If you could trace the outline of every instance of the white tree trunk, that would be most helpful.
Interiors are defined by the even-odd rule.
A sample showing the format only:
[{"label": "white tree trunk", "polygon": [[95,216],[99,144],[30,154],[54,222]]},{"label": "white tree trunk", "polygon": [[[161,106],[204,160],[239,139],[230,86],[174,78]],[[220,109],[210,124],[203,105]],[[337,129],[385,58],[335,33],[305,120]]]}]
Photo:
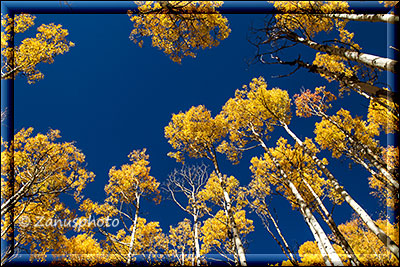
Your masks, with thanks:
[{"label": "white tree trunk", "polygon": [[197,212],[196,208],[193,213],[194,214],[193,217],[194,225],[193,223],[195,249],[195,256],[193,265],[196,266],[200,266],[201,262],[200,261],[200,254],[199,235],[199,225],[197,213]]},{"label": "white tree trunk", "polygon": [[394,24],[399,22],[399,16],[391,14],[319,14],[316,16],[322,16],[341,19],[356,21],[373,22],[382,22]]},{"label": "white tree trunk", "polygon": [[349,205],[356,213],[373,233],[381,240],[386,247],[390,251],[394,254],[397,259],[399,259],[399,248],[397,244],[376,225],[372,219],[365,211],[348,193],[340,185],[336,179],[319,159],[309,151],[303,143],[288,127],[285,123],[281,122],[282,125],[287,132],[304,150],[314,161],[332,183],[335,189],[341,194],[344,199]]},{"label": "white tree trunk", "polygon": [[361,263],[356,256],[353,250],[348,243],[346,239],[342,234],[338,228],[331,215],[325,206],[320,198],[315,192],[308,182],[304,179],[302,179],[303,182],[309,190],[313,196],[320,208],[323,213],[322,215],[321,213],[323,219],[329,226],[345,253],[352,265],[359,266],[361,265]]},{"label": "white tree trunk", "polygon": [[247,266],[247,261],[246,259],[244,247],[242,242],[240,239],[239,233],[233,214],[231,207],[232,204],[228,193],[226,190],[225,185],[225,181],[224,181],[222,173],[220,172],[218,164],[216,160],[215,154],[213,154],[214,159],[213,162],[217,175],[220,181],[223,192],[225,203],[225,210],[228,215],[228,221],[229,221],[232,232],[238,258],[241,266]]},{"label": "white tree trunk", "polygon": [[321,253],[327,265],[331,262],[335,266],[344,266],[340,258],[334,249],[327,236],[322,228],[312,213],[307,204],[302,197],[293,183],[290,181],[277,160],[271,153],[263,141],[260,139],[258,140],[266,153],[270,156],[284,181],[286,182],[299,204],[301,212],[304,218],[309,225],[312,232],[316,240]]},{"label": "white tree trunk", "polygon": [[311,40],[308,40],[299,36],[293,32],[288,35],[296,42],[298,42],[316,50],[330,54],[340,56],[352,61],[355,61],[364,64],[373,68],[377,68],[383,70],[392,72],[397,73],[399,67],[397,61],[392,59],[377,56],[350,50],[345,48],[337,48],[327,45],[320,44],[315,42]]},{"label": "white tree trunk", "polygon": [[131,264],[133,255],[133,247],[135,239],[135,235],[136,233],[138,216],[139,212],[140,202],[140,196],[137,195],[136,198],[137,202],[136,203],[136,208],[134,220],[133,225],[132,234],[131,232],[131,237],[128,254],[127,264],[128,266]]}]

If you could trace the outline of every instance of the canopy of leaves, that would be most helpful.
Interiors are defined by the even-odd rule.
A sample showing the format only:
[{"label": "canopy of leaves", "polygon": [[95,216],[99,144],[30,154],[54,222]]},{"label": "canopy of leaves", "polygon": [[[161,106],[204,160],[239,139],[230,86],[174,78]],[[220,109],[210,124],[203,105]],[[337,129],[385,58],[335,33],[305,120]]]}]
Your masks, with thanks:
[{"label": "canopy of leaves", "polygon": [[134,25],[130,38],[141,47],[143,44],[143,37],[151,36],[152,42],[152,46],[157,47],[170,57],[175,62],[181,63],[182,58],[187,56],[196,57],[196,50],[214,47],[219,45],[219,40],[223,40],[227,38],[231,32],[227,19],[218,13],[215,9],[224,3],[221,1],[137,1],[139,8],[139,14],[128,13]]}]

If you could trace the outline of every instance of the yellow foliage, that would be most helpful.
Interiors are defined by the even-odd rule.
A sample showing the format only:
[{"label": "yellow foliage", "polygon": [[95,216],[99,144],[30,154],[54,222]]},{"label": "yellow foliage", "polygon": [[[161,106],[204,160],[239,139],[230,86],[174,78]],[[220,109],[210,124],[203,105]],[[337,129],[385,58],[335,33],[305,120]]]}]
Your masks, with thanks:
[{"label": "yellow foliage", "polygon": [[291,119],[290,104],[290,99],[287,91],[276,88],[267,90],[267,85],[263,77],[253,78],[249,85],[244,85],[242,90],[236,90],[235,97],[228,100],[224,106],[220,114],[227,124],[229,133],[229,142],[223,141],[217,149],[220,152],[226,154],[229,160],[237,164],[241,157],[243,148],[256,138],[256,134],[261,138],[268,138],[268,132],[272,132],[275,126],[280,121],[289,124]]},{"label": "yellow foliage", "polygon": [[300,28],[305,31],[308,36],[312,37],[317,33],[323,31],[330,32],[335,26],[335,21],[328,17],[313,15],[314,14],[348,13],[349,4],[345,1],[273,1],[274,7],[283,13],[275,15],[276,18],[279,24],[291,30],[296,30]]},{"label": "yellow foliage", "polygon": [[14,21],[7,15],[1,16],[3,29],[5,30],[1,32],[1,53],[5,60],[5,63],[2,67],[2,78],[7,79],[14,77],[20,73],[27,77],[29,83],[33,83],[38,80],[43,79],[44,75],[35,67],[40,63],[53,63],[55,56],[69,51],[75,44],[67,40],[68,30],[62,28],[62,25],[48,24],[43,24],[37,28],[37,33],[35,37],[31,38],[26,38],[18,45],[14,44],[14,47],[10,47],[9,42],[13,40],[13,28],[15,33],[20,33],[24,32],[29,28],[34,25],[35,16],[27,14],[16,15]]},{"label": "yellow foliage", "polygon": [[105,191],[109,196],[106,200],[106,202],[113,203],[123,202],[122,203],[132,204],[136,202],[138,197],[142,195],[159,194],[158,188],[160,183],[156,181],[155,177],[150,176],[150,167],[146,166],[149,164],[148,158],[150,157],[146,153],[146,149],[141,150],[135,150],[130,153],[128,157],[130,158],[131,164],[125,164],[120,167],[122,168],[117,170],[115,166],[110,169],[109,174],[110,177],[109,182],[105,187]]},{"label": "yellow foliage", "polygon": [[174,149],[179,150],[176,152],[171,152],[167,155],[174,158],[179,162],[184,163],[184,153],[193,158],[212,158],[211,154],[215,144],[221,140],[226,134],[226,122],[219,116],[213,118],[210,111],[206,109],[203,105],[190,108],[187,112],[183,113],[173,114],[172,119],[168,126],[165,127],[165,136]]},{"label": "yellow foliage", "polygon": [[62,246],[55,253],[60,256],[57,263],[65,264],[71,266],[92,266],[100,264],[110,263],[116,260],[114,255],[108,252],[103,250],[97,240],[93,238],[93,234],[84,233],[73,237],[69,238],[64,237],[62,241]]},{"label": "yellow foliage", "polygon": [[[202,235],[201,239],[203,243],[201,247],[201,254],[207,254],[210,250],[214,248],[218,251],[223,251],[227,254],[235,254],[235,249],[231,238],[233,233],[229,233],[230,229],[228,225],[228,220],[226,215],[223,210],[219,210],[215,216],[206,220],[201,228]],[[238,210],[234,215],[234,219],[240,235],[245,236],[250,232],[254,231],[253,221],[246,218],[246,212],[243,210]]]},{"label": "yellow foliage", "polygon": [[[375,189],[371,194],[379,198],[380,201],[386,206],[394,211],[396,211],[399,204],[399,198],[394,195],[393,191],[388,189],[387,186],[380,181],[374,176],[368,178],[370,188]],[[387,148],[383,148],[383,158],[386,163],[388,168],[392,170],[398,170],[399,166],[399,147],[388,146]]]},{"label": "yellow foliage", "polygon": [[157,47],[170,57],[175,62],[181,63],[182,58],[186,56],[196,57],[195,51],[199,49],[211,48],[219,45],[219,40],[224,40],[230,35],[230,30],[227,19],[214,10],[222,5],[223,1],[137,1],[139,12],[137,15],[132,12],[128,12],[130,19],[134,24],[134,28],[131,33],[130,38],[142,48],[143,42],[143,37],[151,36],[152,42],[152,46]]},{"label": "yellow foliage", "polygon": [[[343,201],[339,193],[338,195],[329,182],[322,178],[322,173],[318,168],[310,156],[302,151],[302,150],[297,144],[293,147],[289,144],[287,144],[287,140],[281,137],[277,142],[277,147],[269,149],[272,156],[279,162],[281,169],[302,195],[303,198],[308,204],[316,200],[304,182],[305,181],[309,184],[315,193],[320,197],[326,194],[326,189],[330,199],[339,204]],[[298,204],[295,197],[290,189],[285,185],[285,181],[281,175],[272,158],[266,152],[263,157],[252,157],[250,169],[253,174],[253,179],[250,183],[248,192],[254,200],[253,204],[257,206],[262,203],[266,196],[270,194],[272,185],[277,190],[284,194],[291,204],[293,208],[298,208]],[[312,153],[316,153],[319,151],[310,139],[306,139],[305,144]]]},{"label": "yellow foliage", "polygon": [[[390,133],[394,133],[399,131],[399,122],[398,118],[393,111],[398,110],[399,106],[398,104],[389,100],[385,98],[373,98],[370,102],[368,110],[368,121],[372,123],[372,122],[377,124],[384,130],[386,134]],[[383,106],[378,102],[381,102],[387,105],[390,108]],[[391,112],[389,109],[393,110]]]},{"label": "yellow foliage", "polygon": [[[372,232],[362,223],[360,219],[356,218],[348,222],[337,226],[349,243],[362,265],[371,266],[385,266],[390,265],[397,266],[399,262],[392,253],[391,254]],[[301,245],[298,252],[301,258],[301,265],[309,266],[318,265],[325,265],[319,250],[317,246],[316,242],[307,241]],[[380,219],[374,222],[398,244],[399,242],[399,229],[398,224],[394,225],[386,220]],[[343,262],[346,262],[346,257],[341,248],[334,244],[334,248],[341,258]]]},{"label": "yellow foliage", "polygon": [[[71,142],[59,143],[60,131],[51,129],[47,134],[39,134],[32,136],[33,128],[19,130],[14,136],[14,140],[9,144],[2,139],[1,142],[4,149],[1,153],[1,198],[8,201],[11,197],[17,197],[13,211],[16,219],[14,232],[16,242],[20,242],[22,246],[30,246],[31,255],[40,259],[46,258],[44,254],[58,247],[60,238],[72,226],[65,222],[72,221],[74,214],[61,203],[60,198],[61,193],[72,191],[76,200],[80,200],[82,191],[88,182],[93,181],[95,175],[84,168],[85,155]],[[2,230],[10,226],[10,215],[8,211],[2,218]],[[14,195],[11,190],[11,175],[14,175]]]},{"label": "yellow foliage", "polygon": [[[379,135],[378,127],[376,124],[367,122],[358,117],[353,118],[348,110],[340,109],[336,114],[330,117],[335,122],[348,133],[351,133],[358,141],[374,150],[375,150],[379,147],[379,143],[373,137]],[[315,124],[316,126],[314,132],[316,135],[315,139],[322,149],[330,149],[333,157],[338,158],[346,151],[350,151],[350,145],[345,133],[339,129],[331,122],[324,117],[321,122]],[[359,153],[359,157],[364,158],[363,154]]]}]

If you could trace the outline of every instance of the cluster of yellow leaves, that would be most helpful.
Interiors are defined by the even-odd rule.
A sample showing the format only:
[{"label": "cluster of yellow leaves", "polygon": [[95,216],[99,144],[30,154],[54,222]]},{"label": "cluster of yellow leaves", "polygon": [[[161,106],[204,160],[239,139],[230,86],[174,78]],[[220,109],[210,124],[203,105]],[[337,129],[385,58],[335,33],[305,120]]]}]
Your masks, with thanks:
[{"label": "cluster of yellow leaves", "polygon": [[[133,246],[133,255],[141,255],[145,257],[149,261],[153,260],[157,260],[160,255],[158,255],[167,250],[168,240],[162,230],[158,222],[147,222],[147,220],[143,218],[139,217],[137,223],[137,227],[135,236],[135,240]],[[128,254],[129,248],[128,244],[130,244],[131,238],[130,234],[133,229],[133,225],[129,228],[129,233],[127,234],[124,229],[119,230],[116,235],[112,235],[118,242],[109,241],[105,246],[106,249],[113,250],[113,246],[117,247],[117,251],[122,252],[122,256],[127,256]]]},{"label": "cluster of yellow leaves", "polygon": [[[9,42],[13,37],[13,27],[14,29],[14,33],[20,33],[25,31],[29,28],[34,25],[35,16],[26,14],[16,15],[13,24],[13,19],[6,14],[4,17],[2,14],[2,25],[5,31],[1,33],[1,53],[5,61],[2,67],[2,75],[13,71],[14,76],[20,73],[27,77],[29,83],[33,83],[38,80],[43,79],[44,75],[36,67],[40,62],[52,64],[55,56],[69,51],[70,47],[74,47],[74,43],[67,41],[68,31],[69,30],[63,29],[61,25],[56,25],[52,23],[47,25],[45,23],[37,28],[38,32],[34,38],[27,38],[22,41],[20,45],[14,45],[14,47],[10,47]],[[7,78],[13,77],[12,74],[4,77]]]},{"label": "cluster of yellow leaves", "polygon": [[[368,178],[369,180],[369,184],[370,188],[376,190],[370,193],[379,198],[382,203],[386,206],[390,208],[395,211],[399,204],[399,199],[393,193],[393,191],[389,190],[385,185],[374,176]],[[389,169],[394,171],[399,169],[399,147],[389,146],[387,148],[383,148],[383,158],[387,165]]]},{"label": "cluster of yellow leaves", "polygon": [[[368,123],[360,118],[358,117],[353,118],[348,110],[340,109],[336,114],[330,117],[331,120],[335,122],[348,133],[352,133],[353,137],[366,146],[373,150],[378,149],[379,145],[378,141],[373,138],[379,135],[378,125],[374,123]],[[333,157],[338,158],[346,151],[350,150],[348,146],[350,145],[345,133],[339,129],[327,119],[323,118],[319,124],[317,121],[314,132],[316,135],[315,139],[322,149],[330,149]],[[358,157],[363,158],[365,155],[358,153]]]},{"label": "cluster of yellow leaves", "polygon": [[[86,171],[84,167],[85,155],[71,142],[57,143],[56,139],[61,138],[59,130],[51,130],[46,134],[38,134],[32,137],[33,128],[23,129],[14,135],[14,140],[11,146],[2,139],[1,143],[4,149],[1,153],[1,168],[2,180],[5,176],[9,179],[13,170],[15,176],[14,187],[15,193],[28,182],[34,181],[27,194],[39,194],[45,196],[47,192],[57,192],[57,190],[74,190],[74,196],[78,200],[80,194],[88,182],[93,181],[95,175],[91,172]],[[9,180],[2,182],[2,197],[9,198]]]},{"label": "cluster of yellow leaves", "polygon": [[[219,251],[225,251],[226,254],[235,254],[235,248],[231,238],[232,233],[229,233],[230,229],[228,222],[227,216],[223,210],[219,210],[215,216],[206,220],[201,228],[202,235],[201,239],[203,243],[201,247],[201,254],[206,254],[213,248]],[[234,219],[240,235],[244,236],[253,231],[254,231],[253,221],[246,218],[246,214],[245,210],[240,210],[234,213]]]},{"label": "cluster of yellow leaves", "polygon": [[390,7],[394,6],[398,3],[400,2],[398,1],[377,1],[381,4],[383,3],[385,7]]},{"label": "cluster of yellow leaves", "polygon": [[[59,130],[51,130],[45,135],[40,133],[32,137],[33,128],[19,130],[10,145],[2,139],[1,144],[4,149],[1,153],[1,198],[7,200],[14,196],[19,196],[13,210],[16,217],[15,240],[30,247],[32,255],[45,259],[45,254],[58,246],[57,240],[72,226],[63,222],[73,220],[73,213],[69,211],[59,199],[60,194],[67,191],[73,191],[75,199],[79,202],[81,193],[88,182],[93,181],[95,175],[84,168],[85,155],[70,142],[59,143],[55,141],[61,136]],[[2,230],[10,226],[10,216],[8,212],[2,219]],[[14,174],[14,182],[10,184],[11,174]],[[14,185],[14,193],[12,196],[11,185]]]},{"label": "cluster of yellow leaves", "polygon": [[204,202],[208,201],[221,207],[224,207],[225,200],[224,197],[224,191],[228,193],[231,197],[231,201],[236,203],[237,209],[241,209],[243,207],[247,205],[244,199],[243,190],[239,186],[239,181],[233,176],[228,176],[224,175],[221,182],[215,172],[212,172],[203,190],[200,191],[198,195],[199,201]]},{"label": "cluster of yellow leaves", "polygon": [[[330,198],[339,205],[342,201],[340,195],[334,190],[330,183],[322,178],[322,172],[318,170],[316,165],[310,156],[302,151],[302,150],[297,144],[293,147],[287,143],[287,140],[281,137],[277,142],[276,147],[269,149],[273,157],[279,162],[281,169],[302,195],[303,198],[308,204],[316,200],[304,182],[305,181],[309,184],[315,193],[320,197],[324,195],[327,189]],[[293,208],[298,208],[298,204],[295,197],[290,189],[286,186],[286,182],[281,175],[272,158],[266,152],[263,157],[252,157],[250,169],[253,174],[253,179],[249,185],[249,194],[256,200],[253,204],[257,205],[263,202],[263,200],[271,191],[271,186],[275,186],[276,190],[284,194],[291,204]],[[312,153],[316,153],[319,151],[310,139],[306,139],[305,144]],[[322,164],[328,164],[326,159],[322,159]]]},{"label": "cluster of yellow leaves", "polygon": [[349,5],[346,1],[272,1],[276,9],[285,14],[275,14],[278,24],[290,30],[296,30],[300,28],[304,30],[309,37],[313,37],[317,33],[323,31],[330,32],[335,26],[334,22],[331,18],[322,16],[312,15],[316,14],[349,13],[348,9]]},{"label": "cluster of yellow leaves", "polygon": [[[362,265],[371,266],[386,266],[390,265],[397,266],[399,262],[392,253],[391,254],[372,232],[362,223],[360,219],[356,218],[344,224],[339,225],[338,227],[341,232],[348,241],[353,250],[360,261]],[[316,243],[316,242],[307,241],[301,245],[298,252],[301,258],[301,262],[300,265],[307,266],[320,266],[325,264]],[[399,242],[399,229],[398,224],[395,225],[386,220],[380,219],[374,222],[398,244]],[[334,248],[344,263],[349,263],[345,253],[343,252],[342,248],[334,244]]]},{"label": "cluster of yellow leaves", "polygon": [[316,114],[325,113],[329,107],[330,109],[332,105],[327,103],[337,100],[336,99],[335,95],[325,90],[325,85],[320,87],[316,87],[314,93],[313,93],[308,89],[301,93],[303,94],[295,94],[294,97],[295,98],[296,114],[297,116],[306,118]]},{"label": "cluster of yellow leaves", "polygon": [[190,108],[187,112],[183,113],[173,114],[172,119],[168,126],[165,127],[165,136],[168,140],[168,141],[177,152],[171,152],[167,154],[178,161],[184,163],[184,153],[193,158],[211,158],[210,152],[212,151],[215,144],[221,140],[226,134],[226,123],[220,116],[212,117],[211,112],[202,105]]},{"label": "cluster of yellow leaves", "polygon": [[54,253],[57,255],[62,255],[55,264],[65,264],[71,266],[91,266],[108,263],[112,262],[114,257],[111,253],[111,255],[102,249],[100,243],[95,239],[93,234],[84,233],[70,238],[64,237],[59,241],[63,245]]},{"label": "cluster of yellow leaves", "polygon": [[373,122],[377,124],[384,130],[386,134],[390,133],[394,133],[399,131],[399,120],[397,116],[391,111],[387,108],[378,103],[377,100],[387,105],[390,109],[395,110],[399,110],[399,105],[396,103],[388,100],[388,99],[380,97],[381,98],[375,98],[371,99],[368,110],[368,121]]},{"label": "cluster of yellow leaves", "polygon": [[152,42],[152,46],[157,47],[170,57],[175,62],[181,63],[182,58],[186,56],[196,57],[195,51],[199,49],[211,48],[219,45],[219,40],[224,40],[230,35],[230,30],[227,19],[218,13],[215,9],[224,3],[221,1],[137,1],[139,12],[138,15],[128,12],[130,19],[134,23],[134,28],[131,33],[130,38],[141,47],[143,43],[143,37],[151,36]]},{"label": "cluster of yellow leaves", "polygon": [[171,261],[178,261],[181,266],[192,266],[192,258],[195,252],[194,238],[193,231],[191,225],[191,221],[186,218],[183,221],[179,222],[177,227],[173,228],[171,225],[170,227],[168,239],[168,243],[170,247],[167,254],[172,255]]},{"label": "cluster of yellow leaves", "polygon": [[261,137],[268,138],[268,132],[272,132],[279,120],[289,125],[291,116],[290,107],[290,99],[287,91],[276,88],[267,90],[267,85],[264,78],[260,76],[259,78],[253,78],[249,85],[244,85],[242,90],[236,90],[234,98],[229,99],[223,107],[220,114],[227,123],[229,134],[229,143],[224,140],[217,149],[220,152],[226,154],[228,158],[237,164],[242,155],[241,149],[245,148],[247,144],[254,140],[254,132]]},{"label": "cluster of yellow leaves", "polygon": [[131,204],[137,201],[137,197],[142,195],[159,194],[159,189],[158,191],[159,184],[154,177],[150,175],[150,167],[148,167],[149,162],[148,159],[149,157],[146,153],[146,149],[141,150],[135,150],[130,153],[128,157],[130,158],[131,164],[125,164],[121,166],[121,169],[117,169],[114,165],[109,172],[109,182],[105,187],[105,191],[109,196],[106,201],[107,202],[116,204],[120,202],[123,203]]}]

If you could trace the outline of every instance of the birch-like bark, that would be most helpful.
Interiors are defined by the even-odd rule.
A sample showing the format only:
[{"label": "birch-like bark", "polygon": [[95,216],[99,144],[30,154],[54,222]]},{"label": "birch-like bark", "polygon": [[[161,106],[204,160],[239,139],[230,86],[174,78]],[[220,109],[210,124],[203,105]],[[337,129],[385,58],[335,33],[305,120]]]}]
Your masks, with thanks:
[{"label": "birch-like bark", "polygon": [[382,22],[387,23],[394,24],[399,22],[399,16],[392,14],[314,14],[317,16],[321,16],[340,19],[355,21],[368,22]]},{"label": "birch-like bark", "polygon": [[225,204],[225,210],[228,216],[228,220],[230,228],[231,228],[234,242],[237,254],[237,256],[239,259],[240,266],[247,266],[247,261],[243,244],[240,238],[238,229],[235,221],[234,218],[232,210],[232,205],[231,200],[227,191],[226,192],[226,187],[224,179],[222,174],[219,169],[218,163],[216,159],[216,155],[211,150],[211,155],[213,156],[213,160],[214,167],[222,187]]},{"label": "birch-like bark", "polygon": [[128,254],[127,264],[128,266],[131,264],[133,255],[133,247],[135,239],[135,235],[136,233],[138,216],[139,212],[140,202],[140,197],[137,193],[136,195],[136,209],[133,223],[133,227],[131,235],[131,237]]},{"label": "birch-like bark", "polygon": [[[285,238],[284,237],[277,222],[274,218],[266,205],[265,201],[263,199],[263,205],[266,207],[263,207],[262,211],[257,210],[257,207],[251,203],[250,204],[263,223],[264,227],[273,238],[280,247],[282,251],[288,259],[294,266],[298,266],[299,265]],[[283,245],[271,230],[269,226],[268,220],[270,220],[273,224],[277,232],[283,243]]]},{"label": "birch-like bark", "polygon": [[356,256],[353,250],[347,241],[338,228],[331,215],[325,206],[320,198],[315,192],[310,185],[305,179],[302,179],[303,182],[309,190],[313,196],[322,212],[321,216],[330,228],[337,239],[340,245],[346,254],[351,264],[356,266],[360,266],[362,264],[361,263]]},{"label": "birch-like bark", "polygon": [[399,66],[398,61],[392,59],[380,57],[375,55],[368,54],[355,51],[346,48],[340,47],[333,47],[328,45],[320,44],[311,40],[306,39],[297,35],[295,32],[288,33],[288,37],[295,42],[301,43],[311,48],[331,55],[335,55],[343,57],[349,60],[358,62],[366,65],[373,68],[377,68],[385,71],[389,71],[394,73],[398,73]]},{"label": "birch-like bark", "polygon": [[325,166],[313,153],[311,153],[301,140],[293,133],[285,123],[281,121],[282,126],[286,131],[304,150],[313,160],[326,176],[332,183],[335,190],[340,193],[343,198],[368,227],[382,242],[389,251],[394,254],[397,259],[399,259],[399,248],[397,244],[376,225],[372,219],[367,213],[348,193],[339,183],[329,170]]},{"label": "birch-like bark", "polygon": [[[300,207],[301,212],[303,216],[307,223],[309,223],[310,228],[313,233],[325,262],[328,265],[330,261],[334,266],[344,266],[340,258],[334,249],[328,238],[326,234],[312,213],[307,204],[302,197],[293,183],[288,178],[286,174],[281,167],[279,163],[269,150],[261,138],[257,138],[266,153],[267,153],[274,163],[274,164],[279,171],[280,176],[281,176],[295,197]],[[258,134],[253,131],[254,135],[258,136]]]},{"label": "birch-like bark", "polygon": [[193,215],[194,225],[193,223],[195,249],[195,255],[193,263],[194,266],[200,266],[201,262],[200,261],[200,254],[199,235],[199,226],[198,217],[195,209]]}]

